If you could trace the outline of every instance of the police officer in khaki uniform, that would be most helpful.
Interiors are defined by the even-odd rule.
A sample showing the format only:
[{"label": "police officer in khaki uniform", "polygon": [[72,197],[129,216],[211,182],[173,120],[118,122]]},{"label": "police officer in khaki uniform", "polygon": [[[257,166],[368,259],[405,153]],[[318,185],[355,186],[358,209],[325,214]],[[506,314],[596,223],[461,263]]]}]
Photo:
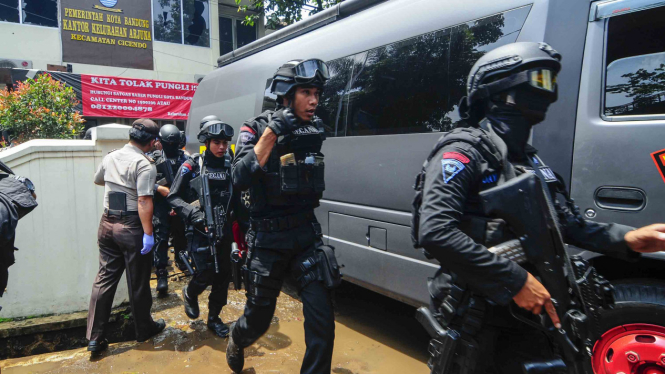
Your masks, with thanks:
[{"label": "police officer in khaki uniform", "polygon": [[156,169],[152,160],[144,154],[153,150],[159,131],[159,126],[149,119],[139,119],[134,122],[129,132],[130,141],[124,147],[105,156],[95,175],[94,183],[105,186],[104,211],[98,232],[98,243],[100,251],[100,260],[99,271],[93,285],[87,323],[88,350],[94,353],[104,351],[109,344],[104,335],[111,311],[114,295],[119,281],[125,268],[127,268],[127,279],[131,309],[134,318],[137,342],[145,341],[165,329],[164,320],[153,321],[150,312],[152,301],[150,286],[152,256],[147,256],[154,244],[152,219],[153,215],[153,195],[156,179]]}]

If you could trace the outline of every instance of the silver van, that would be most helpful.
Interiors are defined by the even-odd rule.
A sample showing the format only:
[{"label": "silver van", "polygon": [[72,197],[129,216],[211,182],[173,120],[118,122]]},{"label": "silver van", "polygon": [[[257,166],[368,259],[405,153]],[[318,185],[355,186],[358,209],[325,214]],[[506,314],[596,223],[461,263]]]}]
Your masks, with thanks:
[{"label": "silver van", "polygon": [[[536,127],[531,141],[543,157],[568,183],[572,195],[588,219],[639,226],[665,220],[665,22],[665,2],[656,0],[612,0],[608,1],[562,0],[346,0],[345,2],[219,58],[219,68],[205,76],[193,99],[187,129],[190,151],[199,152],[196,136],[201,118],[214,113],[238,130],[244,121],[275,105],[267,89],[277,67],[290,59],[315,57],[328,61],[332,77],[323,94],[318,114],[325,122],[328,139],[324,144],[327,189],[316,213],[328,242],[336,248],[347,280],[414,305],[428,303],[426,279],[438,266],[412,247],[410,239],[410,208],[415,174],[442,131],[451,129],[458,119],[457,104],[465,92],[465,79],[472,65],[484,52],[505,44],[520,41],[546,41],[563,55],[563,69],[559,76],[559,99],[550,109],[546,121]],[[617,296],[665,304],[665,286],[656,281],[665,277],[661,255],[653,255],[631,265],[602,256],[592,259],[600,273],[617,283]]]}]

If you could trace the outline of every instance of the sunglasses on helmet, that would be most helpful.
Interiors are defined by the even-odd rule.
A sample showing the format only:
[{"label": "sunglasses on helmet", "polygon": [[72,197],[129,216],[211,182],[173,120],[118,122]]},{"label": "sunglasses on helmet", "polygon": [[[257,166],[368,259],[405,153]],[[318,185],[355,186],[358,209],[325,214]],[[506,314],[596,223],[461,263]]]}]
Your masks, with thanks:
[{"label": "sunglasses on helmet", "polygon": [[205,141],[206,138],[216,137],[221,136],[230,140],[234,135],[234,129],[229,125],[220,121],[215,121],[212,123],[206,124],[200,132],[198,137],[201,142]]},{"label": "sunglasses on helmet", "polygon": [[540,68],[536,69],[532,69],[528,71],[528,81],[531,86],[540,89],[550,92],[554,92],[556,88],[556,74],[553,70],[545,68]]},{"label": "sunglasses on helmet", "polygon": [[316,59],[310,59],[299,63],[294,67],[295,79],[296,81],[301,80],[311,80],[315,78],[318,70],[321,75],[326,80],[330,78],[329,71],[327,65],[322,60]]}]

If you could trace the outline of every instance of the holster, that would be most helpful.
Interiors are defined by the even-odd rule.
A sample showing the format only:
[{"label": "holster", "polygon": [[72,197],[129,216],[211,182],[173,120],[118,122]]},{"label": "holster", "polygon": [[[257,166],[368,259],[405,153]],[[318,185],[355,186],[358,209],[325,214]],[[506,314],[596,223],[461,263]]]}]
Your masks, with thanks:
[{"label": "holster", "polygon": [[321,280],[325,287],[329,289],[337,288],[341,284],[342,278],[339,266],[336,259],[334,251],[334,247],[327,245],[321,245],[316,251],[318,258],[319,272]]},{"label": "holster", "polygon": [[473,296],[470,291],[463,289],[453,284],[450,293],[436,309],[438,313],[436,317],[426,308],[420,308],[417,313],[416,318],[426,329],[432,338],[429,347],[430,358],[428,365],[434,374],[449,374],[453,363],[459,368],[458,374],[471,374],[475,373],[479,358],[480,351],[476,337],[481,328],[485,310],[485,301],[481,298]]},{"label": "holster", "polygon": [[305,287],[309,284],[315,281],[320,281],[326,288],[331,289],[337,288],[341,284],[342,276],[334,252],[334,247],[327,245],[321,245],[315,249],[313,256],[307,257],[298,267],[294,276],[299,283],[301,289]]}]

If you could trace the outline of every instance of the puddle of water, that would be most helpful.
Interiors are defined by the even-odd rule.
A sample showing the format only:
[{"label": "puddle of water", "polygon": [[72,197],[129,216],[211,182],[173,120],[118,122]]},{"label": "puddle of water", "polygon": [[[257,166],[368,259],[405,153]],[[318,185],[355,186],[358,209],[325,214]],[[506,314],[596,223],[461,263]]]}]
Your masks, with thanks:
[{"label": "puddle of water", "polygon": [[[85,348],[61,352],[1,361],[0,368],[3,373],[21,374],[26,373],[97,373],[101,374],[134,373],[164,373],[199,372],[232,373],[226,364],[225,353],[227,340],[218,338],[208,331],[205,322],[207,315],[207,291],[199,298],[201,309],[201,318],[192,322],[184,313],[181,290],[186,280],[170,283],[170,296],[163,299],[154,299],[154,318],[165,318],[167,330],[145,343],[128,342],[112,344],[103,356],[92,360]],[[333,358],[333,374],[406,373],[429,373],[426,363],[427,340],[413,319],[412,308],[383,297],[365,293],[370,291],[352,289],[351,293],[338,297],[335,348]],[[242,373],[298,373],[305,349],[302,304],[297,300],[283,293],[279,297],[275,317],[269,331],[258,341],[246,350],[246,370]],[[229,304],[224,308],[222,317],[224,321],[235,321],[243,312],[246,299],[243,292],[229,291]]]}]

